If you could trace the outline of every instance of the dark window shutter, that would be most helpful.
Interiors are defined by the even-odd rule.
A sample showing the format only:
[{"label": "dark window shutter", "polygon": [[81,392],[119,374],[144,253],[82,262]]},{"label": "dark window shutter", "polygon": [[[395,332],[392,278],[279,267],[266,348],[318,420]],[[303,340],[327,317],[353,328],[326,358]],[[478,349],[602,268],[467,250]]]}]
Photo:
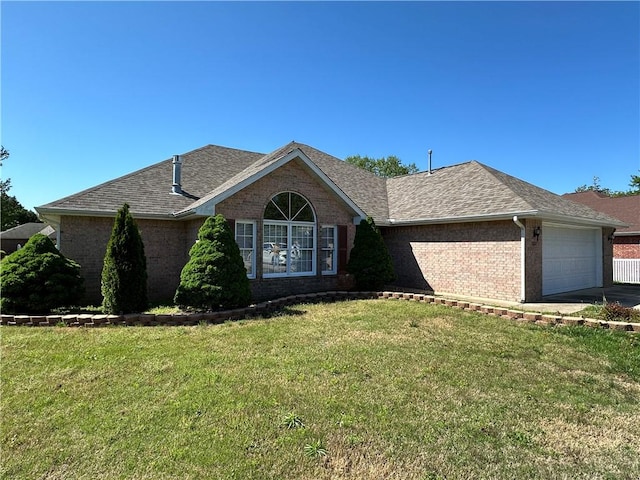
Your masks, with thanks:
[{"label": "dark window shutter", "polygon": [[338,273],[346,273],[347,259],[348,248],[347,239],[347,225],[338,225],[337,230],[338,228]]},{"label": "dark window shutter", "polygon": [[235,224],[235,220],[233,219],[226,219],[227,222],[232,232],[234,239],[236,238]]}]

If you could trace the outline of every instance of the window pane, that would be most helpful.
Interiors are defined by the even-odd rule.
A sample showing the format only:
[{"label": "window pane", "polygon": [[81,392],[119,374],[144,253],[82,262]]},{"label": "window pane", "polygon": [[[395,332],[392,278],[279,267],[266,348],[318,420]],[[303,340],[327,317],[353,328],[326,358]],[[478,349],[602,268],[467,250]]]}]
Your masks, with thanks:
[{"label": "window pane", "polygon": [[335,250],[336,250],[335,239],[336,227],[323,227],[321,231],[320,247],[321,249],[320,255],[321,267],[323,273],[335,273],[337,269]]},{"label": "window pane", "polygon": [[264,234],[262,250],[263,271],[265,274],[286,273],[287,267],[287,239],[288,227],[285,225],[279,225],[264,223]]},{"label": "window pane", "polygon": [[273,201],[270,201],[265,209],[264,218],[268,220],[288,220],[283,213],[276,205]]},{"label": "window pane", "polygon": [[254,276],[254,264],[253,260],[255,255],[254,254],[253,224],[248,222],[236,222],[236,243],[238,244],[248,276]]},{"label": "window pane", "polygon": [[323,272],[333,272],[334,268],[334,251],[323,250],[320,255],[321,259],[321,267]]}]

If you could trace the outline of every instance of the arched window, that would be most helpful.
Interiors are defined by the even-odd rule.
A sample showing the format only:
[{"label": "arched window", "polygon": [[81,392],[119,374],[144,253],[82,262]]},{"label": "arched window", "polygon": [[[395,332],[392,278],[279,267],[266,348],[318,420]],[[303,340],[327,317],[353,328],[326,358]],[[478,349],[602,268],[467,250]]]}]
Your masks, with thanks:
[{"label": "arched window", "polygon": [[273,196],[265,208],[263,219],[263,276],[268,277],[313,275],[315,271],[315,260],[316,231],[315,214],[311,205],[305,198],[295,192],[282,192]]}]

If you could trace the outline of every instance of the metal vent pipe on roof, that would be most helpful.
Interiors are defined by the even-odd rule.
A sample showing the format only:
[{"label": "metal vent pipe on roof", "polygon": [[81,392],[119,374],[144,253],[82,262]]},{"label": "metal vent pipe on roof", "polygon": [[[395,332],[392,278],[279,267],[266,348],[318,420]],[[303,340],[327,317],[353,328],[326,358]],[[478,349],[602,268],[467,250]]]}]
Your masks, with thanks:
[{"label": "metal vent pipe on roof", "polygon": [[177,194],[182,194],[181,181],[181,169],[182,163],[180,155],[173,155],[172,165],[173,167],[173,174],[172,193]]},{"label": "metal vent pipe on roof", "polygon": [[431,161],[432,151],[430,148],[428,151],[428,174],[431,175],[432,171],[432,166]]}]

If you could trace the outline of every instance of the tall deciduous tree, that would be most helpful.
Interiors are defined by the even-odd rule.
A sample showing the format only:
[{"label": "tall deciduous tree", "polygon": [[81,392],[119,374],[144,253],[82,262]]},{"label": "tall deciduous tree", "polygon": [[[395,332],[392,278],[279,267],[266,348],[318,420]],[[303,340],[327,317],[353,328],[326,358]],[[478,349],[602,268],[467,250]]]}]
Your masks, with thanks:
[{"label": "tall deciduous tree", "polygon": [[608,188],[601,186],[599,177],[595,176],[593,178],[593,185],[588,185],[584,184],[576,188],[574,192],[579,193],[589,191],[593,191],[611,197],[622,197],[627,196],[640,195],[640,175],[636,175],[632,174],[629,185],[631,188],[627,191],[614,191]]},{"label": "tall deciduous tree", "polygon": [[347,271],[354,275],[357,288],[364,290],[379,290],[386,284],[396,279],[391,258],[386,245],[372,218],[370,217],[365,220],[363,219],[357,227],[353,246],[347,267]]},{"label": "tall deciduous tree", "polygon": [[[1,214],[0,223],[0,230],[3,231],[26,223],[39,221],[37,215],[33,212],[24,208],[16,198],[17,197],[7,194],[11,187],[11,179],[0,180],[0,210]],[[4,146],[0,146],[0,166],[10,156],[9,152]]]},{"label": "tall deciduous tree", "polygon": [[393,177],[402,175],[411,174],[418,172],[417,166],[413,163],[407,165],[403,164],[399,158],[395,156],[384,157],[376,159],[365,156],[356,155],[354,156],[350,156],[345,159],[346,162],[369,171],[378,176],[385,177]]},{"label": "tall deciduous tree", "polygon": [[244,263],[232,231],[224,217],[219,214],[207,219],[198,232],[198,239],[189,252],[190,259],[181,272],[180,282],[174,298],[175,303],[184,308],[190,308],[198,310],[214,310],[247,306],[251,300],[251,290]]},{"label": "tall deciduous tree", "polygon": [[148,308],[146,259],[143,242],[138,228],[129,210],[129,205],[125,203],[121,209],[117,212],[104,260],[101,287],[103,298],[103,309],[105,313],[114,314],[121,314],[141,312]]}]

